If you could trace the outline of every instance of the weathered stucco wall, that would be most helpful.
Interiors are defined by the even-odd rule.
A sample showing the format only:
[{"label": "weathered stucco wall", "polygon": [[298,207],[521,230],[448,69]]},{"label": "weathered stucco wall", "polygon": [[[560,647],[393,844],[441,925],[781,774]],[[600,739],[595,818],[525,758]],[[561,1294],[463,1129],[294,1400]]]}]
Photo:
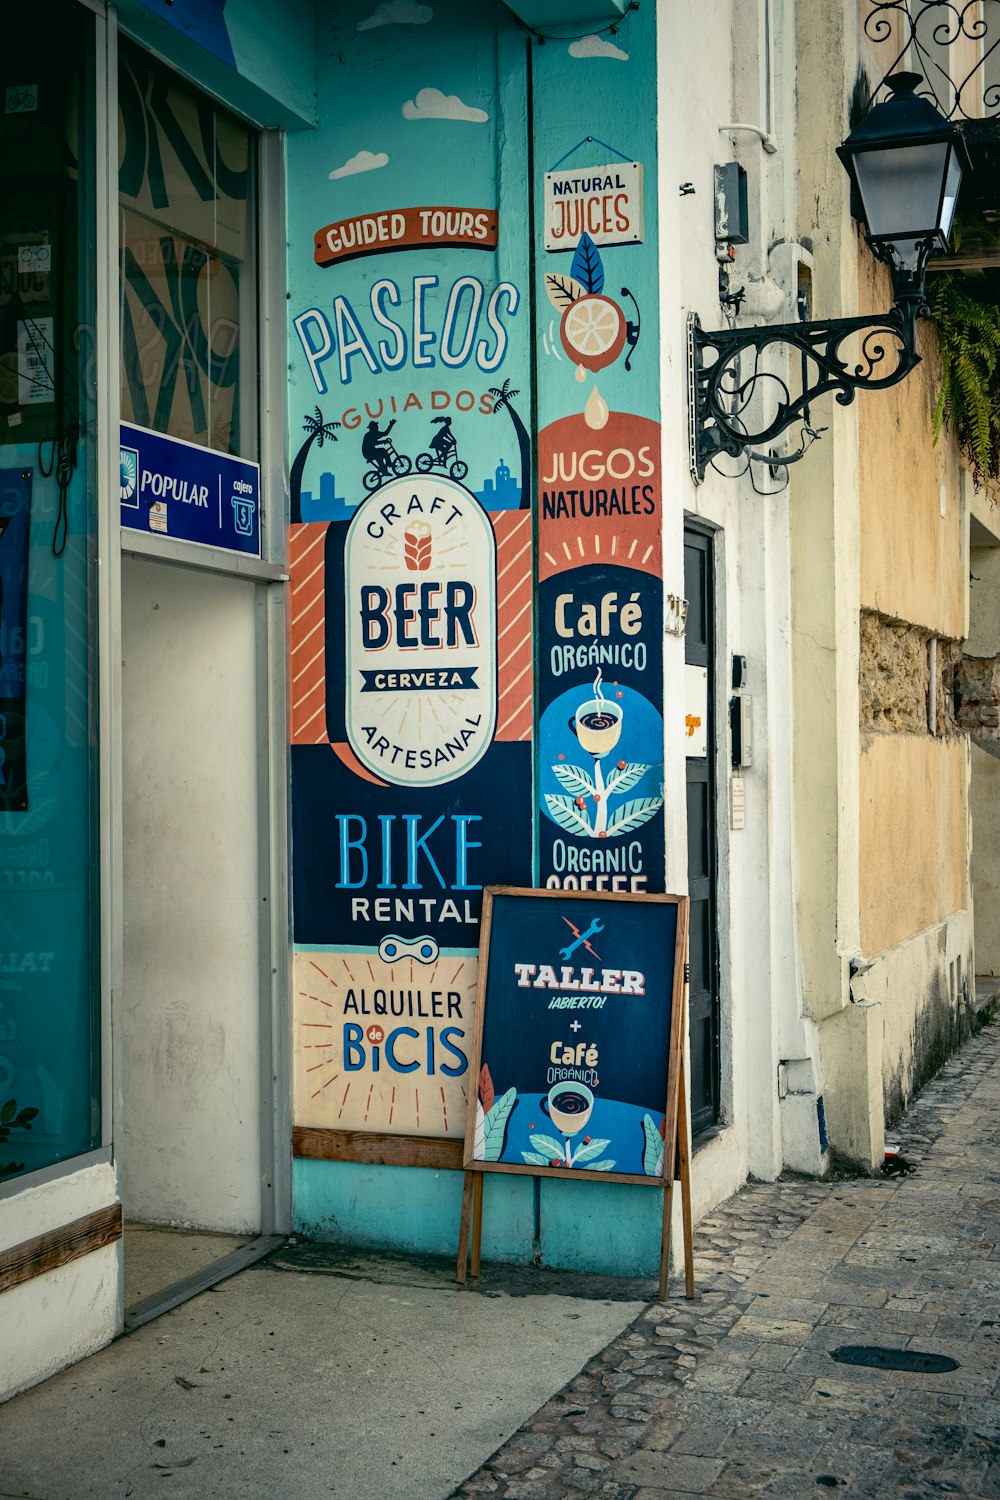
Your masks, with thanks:
[{"label": "weathered stucco wall", "polygon": [[[958,639],[965,635],[967,576],[961,561],[965,545],[961,474],[957,450],[945,437],[934,447],[930,416],[937,385],[939,362],[934,334],[928,322],[919,324],[918,347],[924,362],[899,385],[873,396],[858,398],[861,553],[861,605],[880,613],[924,626],[937,635]],[[864,250],[859,271],[859,313],[885,310],[892,302],[887,272]]]},{"label": "weathered stucco wall", "polygon": [[[939,359],[933,329],[923,322],[917,336],[923,362],[899,386],[859,403],[859,498],[861,531],[859,881],[861,967],[851,983],[851,1000],[867,1012],[866,1035],[880,1053],[881,1104],[885,1122],[896,1120],[919,1088],[968,1032],[972,936],[969,867],[969,767],[967,743],[954,716],[954,685],[968,614],[966,495],[957,450],[946,436],[934,446],[930,415],[939,377]],[[886,270],[863,251],[859,269],[859,311],[876,311],[892,305]]]},{"label": "weathered stucco wall", "polygon": [[881,1025],[881,1100],[885,1123],[891,1126],[908,1107],[914,1095],[971,1032],[974,1012],[971,911],[961,911],[910,939],[884,951],[851,983],[857,1008],[865,1008],[876,1026]]},{"label": "weathered stucco wall", "polygon": [[[888,1124],[900,1116],[918,1089],[968,1033],[971,1022],[972,927],[968,869],[968,752],[955,715],[955,679],[961,663],[961,643],[938,639],[930,650],[934,631],[862,609],[860,624],[861,773],[860,778],[860,894],[862,959],[855,964],[850,988],[857,1040],[836,1050],[841,1064],[867,1080],[866,1098]],[[860,1151],[857,1155],[874,1165],[880,1153]],[[846,1127],[857,1135],[854,1119]]]},{"label": "weathered stucco wall", "polygon": [[[824,402],[822,420],[831,430],[811,449],[807,461],[789,472],[794,501],[790,505],[795,806],[797,859],[799,940],[806,1010],[817,1020],[841,1013],[846,1002],[847,966],[844,955],[857,946],[857,787],[859,531],[857,449],[857,420],[863,399],[847,410]],[[798,238],[810,246],[813,258],[813,316],[827,319],[857,312],[857,254],[840,164],[833,150],[847,132],[847,102],[857,65],[853,39],[841,8],[825,6],[796,7],[796,78],[799,98],[808,97],[810,105],[796,116]]]},{"label": "weathered stucco wall", "polygon": [[902,735],[876,735],[862,743],[860,788],[861,792],[860,870],[861,946],[865,956],[873,956],[970,905],[967,851],[968,809],[968,752],[965,739]]},{"label": "weathered stucco wall", "polygon": [[[1000,759],[996,758],[1000,740],[1000,671],[996,665],[1000,652],[1000,547],[983,546],[972,549],[970,564],[970,630],[965,649],[969,656],[960,667],[961,715],[972,732],[971,761],[972,855],[974,894],[975,968],[980,975],[1000,976]],[[973,510],[983,524],[996,525],[998,520],[981,496],[973,496]]]},{"label": "weathered stucco wall", "polygon": [[966,651],[973,656],[984,657],[1000,654],[1000,546],[972,547],[970,554],[970,618]]},{"label": "weathered stucco wall", "polygon": [[1000,976],[1000,838],[1000,760],[973,744],[971,748],[972,773],[971,792],[973,830],[972,864],[974,886],[975,944],[975,966],[978,974]]}]

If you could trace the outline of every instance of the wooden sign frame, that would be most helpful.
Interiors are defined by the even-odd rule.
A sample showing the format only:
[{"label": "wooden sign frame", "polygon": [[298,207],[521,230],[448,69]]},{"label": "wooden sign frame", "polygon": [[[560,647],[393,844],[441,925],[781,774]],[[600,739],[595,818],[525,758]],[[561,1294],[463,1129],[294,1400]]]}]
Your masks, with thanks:
[{"label": "wooden sign frame", "polygon": [[[686,1295],[694,1297],[691,1207],[687,1104],[683,1059],[685,1016],[688,898],[674,895],[572,891],[495,886],[484,889],[477,984],[475,1028],[469,1055],[470,1083],[464,1154],[464,1181],[456,1279],[463,1283],[468,1263],[470,1230],[472,1235],[472,1276],[479,1276],[480,1264],[484,1175],[489,1171],[536,1177],[585,1178],[663,1189],[664,1193],[659,1279],[659,1300],[666,1299],[674,1181],[680,1179],[686,1270]],[[676,913],[672,974],[668,954],[664,954],[663,976],[669,976],[671,1008],[667,1055],[664,1059],[665,1091],[662,1176],[607,1170],[575,1173],[565,1167],[484,1159],[474,1157],[484,1032],[487,1024],[491,939],[494,933],[494,902],[499,898],[532,898],[591,908],[585,918],[571,928],[581,933],[613,903],[628,903],[635,907],[673,905]],[[602,970],[602,974],[621,974],[621,970]]]}]

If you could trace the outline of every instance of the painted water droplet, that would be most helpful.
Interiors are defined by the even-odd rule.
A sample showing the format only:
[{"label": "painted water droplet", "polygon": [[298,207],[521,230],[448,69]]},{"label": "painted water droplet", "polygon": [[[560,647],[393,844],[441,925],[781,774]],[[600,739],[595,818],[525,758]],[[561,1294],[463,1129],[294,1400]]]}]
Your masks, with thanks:
[{"label": "painted water droplet", "polygon": [[588,398],[585,406],[584,413],[586,423],[592,430],[600,430],[606,425],[609,419],[609,408],[595,385]]},{"label": "painted water droplet", "polygon": [[575,378],[578,383],[583,383],[586,379],[586,371],[582,365],[576,365]]}]

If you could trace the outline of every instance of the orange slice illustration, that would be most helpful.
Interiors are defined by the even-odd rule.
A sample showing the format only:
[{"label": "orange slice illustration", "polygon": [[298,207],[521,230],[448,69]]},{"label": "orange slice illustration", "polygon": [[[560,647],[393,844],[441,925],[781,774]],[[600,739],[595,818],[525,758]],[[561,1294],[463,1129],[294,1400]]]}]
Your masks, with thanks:
[{"label": "orange slice illustration", "polygon": [[612,299],[596,294],[588,294],[571,304],[563,315],[560,327],[561,342],[571,360],[593,372],[614,363],[624,347],[626,332],[626,321],[621,308]]}]

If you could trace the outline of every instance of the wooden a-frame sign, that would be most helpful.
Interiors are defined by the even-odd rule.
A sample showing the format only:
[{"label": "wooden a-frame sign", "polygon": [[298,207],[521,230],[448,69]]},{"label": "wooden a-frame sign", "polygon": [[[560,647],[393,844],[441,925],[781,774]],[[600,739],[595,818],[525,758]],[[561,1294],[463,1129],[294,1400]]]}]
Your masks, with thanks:
[{"label": "wooden a-frame sign", "polygon": [[471,1082],[464,1151],[464,1179],[456,1280],[465,1281],[471,1228],[471,1275],[480,1273],[484,1173],[499,1172],[574,1180],[591,1178],[664,1190],[658,1298],[667,1298],[674,1181],[680,1179],[687,1296],[694,1297],[693,1252],[687,1107],[683,1060],[688,903],[687,897],[526,889],[500,886],[484,890],[475,1028],[470,1058]]}]

